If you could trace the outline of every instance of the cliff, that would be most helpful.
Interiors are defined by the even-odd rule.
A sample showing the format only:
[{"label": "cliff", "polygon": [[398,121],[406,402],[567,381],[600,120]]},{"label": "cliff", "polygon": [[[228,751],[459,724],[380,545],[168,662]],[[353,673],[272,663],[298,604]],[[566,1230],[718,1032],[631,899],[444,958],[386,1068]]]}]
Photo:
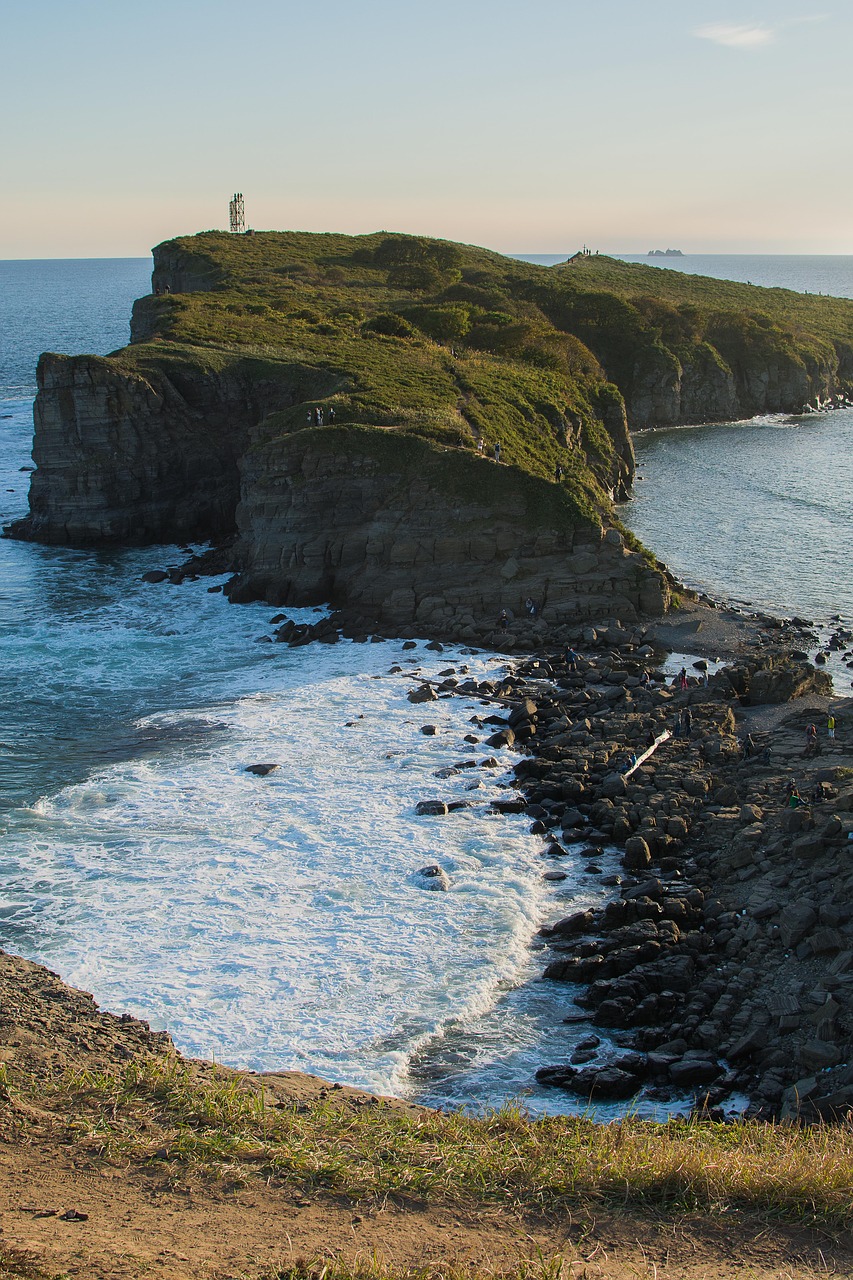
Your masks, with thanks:
[{"label": "cliff", "polygon": [[131,346],[106,358],[44,355],[39,365],[30,514],[10,532],[45,542],[162,541],[238,534],[239,595],[297,602],[328,598],[396,626],[439,621],[450,631],[464,629],[471,614],[518,607],[528,594],[565,620],[665,609],[669,591],[660,573],[622,543],[611,503],[631,489],[634,460],[629,428],[799,409],[806,400],[847,389],[853,372],[853,304],[719,282],[590,257],[548,270],[472,247],[383,233],[362,237],[272,232],[236,237],[213,232],[160,245],[154,252],[153,293],[134,304]]},{"label": "cliff", "polygon": [[604,530],[595,521],[576,523],[569,498],[558,486],[519,471],[451,453],[439,453],[419,439],[399,440],[366,427],[306,429],[249,451],[243,463],[244,496],[238,511],[238,558],[244,571],[235,593],[242,598],[259,596],[280,605],[333,601],[393,629],[415,624],[430,633],[474,638],[477,622],[496,618],[501,609],[518,610],[528,595],[535,598],[552,624],[597,617],[635,618],[640,612],[662,614],[669,598],[666,582],[641,556],[625,547],[617,529]]}]

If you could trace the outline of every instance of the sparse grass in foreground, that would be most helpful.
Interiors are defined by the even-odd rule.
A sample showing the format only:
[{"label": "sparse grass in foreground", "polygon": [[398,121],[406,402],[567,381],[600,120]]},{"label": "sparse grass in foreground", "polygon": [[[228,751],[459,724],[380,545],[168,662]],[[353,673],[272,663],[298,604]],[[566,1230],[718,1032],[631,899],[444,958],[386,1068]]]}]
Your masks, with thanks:
[{"label": "sparse grass in foreground", "polygon": [[[46,1271],[26,1254],[4,1247],[0,1247],[0,1280],[64,1280],[57,1273]],[[341,1276],[339,1280],[349,1280],[349,1278]]]},{"label": "sparse grass in foreground", "polygon": [[562,1255],[547,1258],[538,1252],[535,1257],[519,1261],[512,1269],[497,1271],[480,1267],[473,1268],[466,1265],[432,1265],[420,1267],[398,1267],[385,1264],[376,1256],[349,1262],[336,1258],[300,1258],[264,1273],[258,1280],[577,1280],[577,1271],[571,1269],[572,1261]]},{"label": "sparse grass in foreground", "polygon": [[248,1178],[254,1175],[355,1196],[396,1195],[440,1202],[510,1204],[527,1211],[553,1210],[588,1199],[640,1208],[713,1211],[737,1208],[798,1221],[845,1227],[853,1221],[853,1129],[848,1125],[814,1127],[680,1120],[657,1124],[630,1117],[603,1126],[583,1117],[548,1117],[533,1121],[514,1107],[477,1119],[458,1113],[408,1112],[381,1105],[355,1105],[333,1095],[310,1104],[271,1104],[255,1082],[230,1074],[203,1078],[182,1062],[130,1066],[111,1075],[78,1074],[64,1092],[78,1133],[88,1146],[106,1155],[185,1162],[214,1174]]}]

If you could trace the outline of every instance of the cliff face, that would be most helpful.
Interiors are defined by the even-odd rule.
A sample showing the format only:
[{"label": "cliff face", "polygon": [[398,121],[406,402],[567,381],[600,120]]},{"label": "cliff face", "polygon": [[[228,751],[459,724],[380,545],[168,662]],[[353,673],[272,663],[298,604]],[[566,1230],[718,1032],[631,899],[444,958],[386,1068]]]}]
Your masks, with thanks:
[{"label": "cliff face", "polygon": [[660,614],[668,604],[668,587],[639,554],[626,549],[616,529],[607,533],[593,523],[570,526],[554,485],[529,477],[525,482],[491,461],[435,454],[425,443],[365,429],[307,430],[250,450],[243,461],[242,501],[238,509],[240,578],[236,588],[240,598],[262,597],[277,605],[331,601],[390,627],[416,624],[433,633],[463,635],[466,627],[497,617],[502,608],[520,614],[527,596],[534,597],[552,623],[613,616],[633,620],[641,612]]},{"label": "cliff face", "polygon": [[781,348],[759,354],[747,348],[730,350],[728,361],[709,343],[701,343],[681,360],[673,352],[659,348],[646,350],[636,362],[624,388],[629,421],[635,429],[707,422],[744,420],[758,415],[800,411],[805,403],[837,393],[846,382],[834,351],[827,351],[822,358],[802,359]]},{"label": "cliff face", "polygon": [[239,460],[245,450],[251,425],[290,401],[287,385],[263,383],[238,364],[223,372],[189,362],[163,362],[144,374],[130,371],[105,358],[45,354],[39,361],[33,456],[37,466],[30,483],[30,515],[11,528],[15,536],[48,543],[80,545],[101,542],[146,542],[221,536],[232,532],[239,493]]}]

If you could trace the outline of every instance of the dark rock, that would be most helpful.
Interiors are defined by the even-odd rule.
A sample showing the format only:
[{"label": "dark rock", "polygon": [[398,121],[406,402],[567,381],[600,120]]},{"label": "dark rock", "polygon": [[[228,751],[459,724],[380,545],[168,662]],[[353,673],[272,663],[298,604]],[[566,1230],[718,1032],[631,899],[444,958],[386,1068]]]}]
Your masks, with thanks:
[{"label": "dark rock", "polygon": [[245,771],[254,775],[264,777],[280,767],[277,763],[259,763],[246,766]]},{"label": "dark rock", "polygon": [[640,870],[647,868],[651,863],[651,853],[648,843],[640,836],[632,836],[626,841],[623,862],[627,869]]},{"label": "dark rock", "polygon": [[449,811],[448,806],[446,802],[439,800],[425,800],[419,802],[416,806],[416,813],[420,816],[445,816]]},{"label": "dark rock", "polygon": [[669,1068],[669,1078],[675,1086],[687,1088],[710,1083],[718,1078],[722,1073],[722,1069],[714,1059],[685,1057],[672,1063]]},{"label": "dark rock", "polygon": [[438,695],[431,685],[423,685],[417,689],[411,691],[407,696],[410,703],[417,704],[438,700]]}]

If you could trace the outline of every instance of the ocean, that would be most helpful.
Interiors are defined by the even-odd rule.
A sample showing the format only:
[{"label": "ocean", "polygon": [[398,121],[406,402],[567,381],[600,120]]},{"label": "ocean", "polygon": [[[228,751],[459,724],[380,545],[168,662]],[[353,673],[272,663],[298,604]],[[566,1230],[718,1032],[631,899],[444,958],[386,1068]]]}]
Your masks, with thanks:
[{"label": "ocean", "polygon": [[[452,668],[481,676],[501,673],[504,661],[496,654],[403,649],[399,641],[300,648],[255,643],[271,631],[268,606],[230,607],[208,580],[176,586],[143,584],[141,574],[185,559],[178,547],[80,551],[1,540],[0,627],[4,656],[0,710],[0,946],[48,965],[112,1010],[131,1012],[169,1030],[182,1051],[253,1069],[294,1068],[439,1105],[493,1106],[518,1097],[533,1111],[569,1110],[570,1101],[534,1085],[535,1067],[567,1058],[582,1031],[562,1024],[567,993],[535,979],[542,959],[530,946],[541,923],[602,899],[600,879],[575,873],[560,886],[543,880],[542,843],[523,817],[492,814],[513,762],[435,777],[454,764],[480,761],[492,751],[464,742],[480,703],[453,698],[416,711],[405,697],[415,678]],[[853,611],[843,560],[850,523],[843,504],[850,478],[847,413],[657,432],[637,438],[641,480],[623,518],[684,578],[719,594],[817,618]],[[35,362],[42,349],[104,354],[126,343],[131,301],[149,288],[149,260],[0,262],[0,521],[6,523],[26,510]],[[441,821],[414,816],[416,801],[437,796],[471,804]],[[424,892],[415,872],[435,860],[449,871],[449,893]],[[266,779],[245,773],[257,761],[279,765]]]}]

